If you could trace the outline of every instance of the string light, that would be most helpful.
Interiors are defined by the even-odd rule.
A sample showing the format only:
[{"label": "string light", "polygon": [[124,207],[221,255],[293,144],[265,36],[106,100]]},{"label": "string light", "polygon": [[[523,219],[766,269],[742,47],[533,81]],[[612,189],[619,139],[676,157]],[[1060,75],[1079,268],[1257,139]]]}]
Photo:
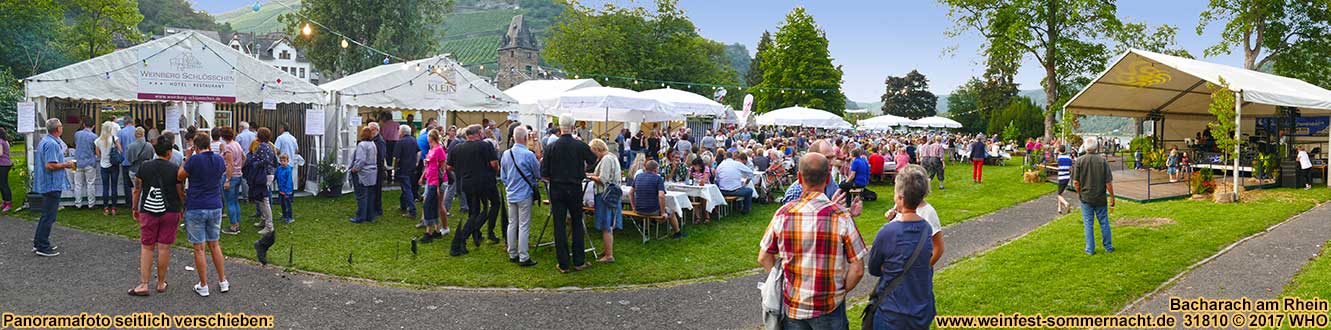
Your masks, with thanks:
[{"label": "string light", "polygon": [[312,28],[310,24],[307,22],[304,26],[301,31],[303,35],[307,37],[311,36],[312,32]]},{"label": "string light", "polygon": [[341,48],[345,49],[349,47],[349,43],[346,39],[342,39],[340,43]]}]

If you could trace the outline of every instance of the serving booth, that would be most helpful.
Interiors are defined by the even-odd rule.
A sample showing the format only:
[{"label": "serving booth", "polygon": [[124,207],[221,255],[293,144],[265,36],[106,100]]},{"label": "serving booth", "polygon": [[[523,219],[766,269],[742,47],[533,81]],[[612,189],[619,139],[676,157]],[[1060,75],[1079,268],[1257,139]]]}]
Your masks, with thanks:
[{"label": "serving booth", "polygon": [[[346,165],[354,148],[358,130],[382,113],[401,112],[417,114],[421,123],[435,117],[441,124],[463,126],[480,123],[485,118],[497,123],[511,119],[518,110],[517,102],[446,55],[441,55],[428,58],[401,63],[387,64],[368,69],[318,86],[329,93],[331,112],[326,123],[329,134],[324,141],[324,154],[336,151],[338,164]],[[349,191],[351,185],[343,184],[343,191]]]},{"label": "serving booth", "polygon": [[[1234,132],[1209,132],[1213,135],[1230,134],[1244,142],[1233,150],[1241,156],[1221,163],[1209,156],[1193,159],[1197,166],[1236,173],[1233,178],[1234,194],[1238,192],[1241,173],[1252,171],[1251,160],[1259,153],[1275,153],[1280,147],[1292,150],[1294,146],[1304,146],[1325,176],[1329,140],[1325,123],[1331,111],[1331,91],[1300,80],[1261,72],[1146,51],[1133,49],[1117,57],[1109,68],[1068,102],[1066,109],[1078,115],[1100,115],[1135,118],[1138,123],[1138,136],[1148,131],[1155,136],[1157,145],[1163,147],[1176,145],[1187,149],[1216,117],[1210,113],[1211,89],[1207,85],[1221,86],[1226,84],[1235,97],[1236,128]],[[1294,157],[1293,152],[1287,152],[1290,159]]]},{"label": "serving booth", "polygon": [[[245,120],[253,127],[269,127],[276,134],[280,124],[289,124],[300,145],[299,154],[307,160],[316,155],[311,147],[320,140],[313,135],[322,134],[322,125],[308,130],[305,124],[307,115],[322,114],[325,97],[322,89],[194,31],[185,31],[23,79],[26,102],[19,103],[18,131],[25,135],[27,156],[31,159],[36,143],[46,135],[45,120],[58,117],[64,125],[62,138],[70,148],[65,155],[72,158],[75,145],[74,135],[85,119],[94,120],[99,131],[101,122],[127,116],[161,132],[178,131],[177,144],[182,145],[184,127],[194,126],[205,132],[210,127],[230,126]],[[67,190],[64,197],[73,197],[72,190]],[[33,164],[28,164],[28,171],[34,170]]]}]

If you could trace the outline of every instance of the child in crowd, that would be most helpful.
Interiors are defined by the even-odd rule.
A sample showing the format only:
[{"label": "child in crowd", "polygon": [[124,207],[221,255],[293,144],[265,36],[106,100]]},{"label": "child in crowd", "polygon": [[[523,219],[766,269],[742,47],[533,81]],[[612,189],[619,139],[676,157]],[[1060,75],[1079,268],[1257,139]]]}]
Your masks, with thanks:
[{"label": "child in crowd", "polygon": [[280,165],[276,170],[274,175],[279,194],[279,202],[282,208],[282,220],[288,224],[294,222],[292,210],[294,184],[292,176],[293,171],[289,163],[289,157],[286,153],[279,156]]}]

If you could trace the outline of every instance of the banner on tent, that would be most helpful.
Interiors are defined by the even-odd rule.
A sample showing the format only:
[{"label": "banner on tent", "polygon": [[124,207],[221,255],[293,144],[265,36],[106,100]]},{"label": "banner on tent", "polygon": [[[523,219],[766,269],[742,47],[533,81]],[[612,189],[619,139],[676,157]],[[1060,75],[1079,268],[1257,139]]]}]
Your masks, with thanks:
[{"label": "banner on tent", "polygon": [[218,102],[234,103],[236,99],[236,74],[234,69],[229,63],[235,62],[235,54],[231,52],[214,52],[205,48],[185,47],[169,47],[158,54],[156,49],[149,47],[138,50],[137,54],[144,67],[139,71],[137,97],[144,100]]},{"label": "banner on tent", "polygon": [[17,116],[16,120],[17,128],[18,133],[30,133],[34,131],[35,127],[35,108],[36,104],[33,102],[17,102]]},{"label": "banner on tent", "polygon": [[[1325,134],[1329,126],[1331,128],[1331,117],[1296,117],[1294,136],[1319,136]],[[1273,131],[1278,122],[1277,118],[1266,118],[1256,118],[1256,126]]]},{"label": "banner on tent", "polygon": [[324,135],[324,123],[325,117],[324,109],[317,107],[305,110],[306,135]]},{"label": "banner on tent", "polygon": [[426,92],[424,93],[426,100],[432,100],[447,99],[456,93],[457,85],[453,78],[449,77],[451,71],[437,72],[439,73],[431,72],[426,78]]},{"label": "banner on tent", "polygon": [[164,131],[172,131],[174,132],[179,131],[180,125],[181,114],[182,112],[181,105],[175,104],[168,108],[167,109],[165,117],[165,124]]}]

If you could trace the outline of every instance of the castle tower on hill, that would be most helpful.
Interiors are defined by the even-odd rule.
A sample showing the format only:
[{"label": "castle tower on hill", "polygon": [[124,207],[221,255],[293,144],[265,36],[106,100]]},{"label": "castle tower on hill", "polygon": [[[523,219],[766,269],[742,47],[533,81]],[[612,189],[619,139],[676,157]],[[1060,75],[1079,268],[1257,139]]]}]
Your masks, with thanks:
[{"label": "castle tower on hill", "polygon": [[494,80],[498,88],[502,90],[507,89],[527,80],[534,79],[539,75],[540,48],[534,36],[530,31],[525,23],[523,15],[518,15],[513,17],[505,35],[503,35],[498,49],[498,63],[499,69]]}]

